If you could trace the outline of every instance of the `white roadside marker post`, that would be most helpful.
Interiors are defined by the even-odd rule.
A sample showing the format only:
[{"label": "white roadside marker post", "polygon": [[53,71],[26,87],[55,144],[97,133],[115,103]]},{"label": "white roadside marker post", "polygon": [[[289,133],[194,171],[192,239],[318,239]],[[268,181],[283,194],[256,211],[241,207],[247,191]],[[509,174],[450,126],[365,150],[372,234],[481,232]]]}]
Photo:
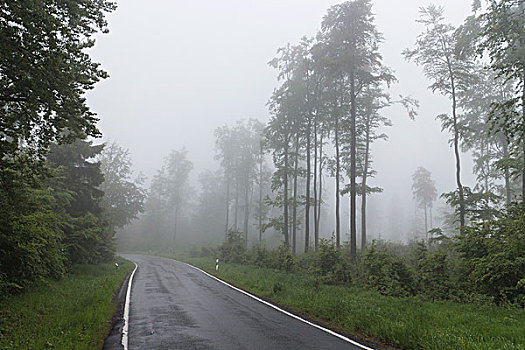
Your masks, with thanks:
[{"label": "white roadside marker post", "polygon": [[219,259],[216,259],[216,271],[218,271],[219,267]]}]

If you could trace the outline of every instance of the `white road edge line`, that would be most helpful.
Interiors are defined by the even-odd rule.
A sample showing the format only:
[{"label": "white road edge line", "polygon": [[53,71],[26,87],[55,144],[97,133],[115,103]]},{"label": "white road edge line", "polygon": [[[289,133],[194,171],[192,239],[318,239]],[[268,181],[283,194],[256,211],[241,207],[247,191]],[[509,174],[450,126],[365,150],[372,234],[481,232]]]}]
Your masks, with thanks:
[{"label": "white road edge line", "polygon": [[134,275],[138,267],[139,266],[135,263],[135,267],[129,278],[126,296],[124,311],[123,320],[124,318],[124,324],[122,329],[122,333],[121,344],[122,345],[124,350],[128,350],[128,340],[129,318],[129,312],[130,296],[132,283]]},{"label": "white road edge line", "polygon": [[298,320],[332,335],[352,344],[365,350],[375,350],[372,348],[370,348],[336,332],[318,325],[302,318],[294,314],[280,308],[275,305],[249,293],[230,284],[208,273],[201,269],[189,264],[185,263],[186,265],[195,269],[225,285],[233,289],[250,297],[255,300],[260,302],[268,306],[289,316]]}]

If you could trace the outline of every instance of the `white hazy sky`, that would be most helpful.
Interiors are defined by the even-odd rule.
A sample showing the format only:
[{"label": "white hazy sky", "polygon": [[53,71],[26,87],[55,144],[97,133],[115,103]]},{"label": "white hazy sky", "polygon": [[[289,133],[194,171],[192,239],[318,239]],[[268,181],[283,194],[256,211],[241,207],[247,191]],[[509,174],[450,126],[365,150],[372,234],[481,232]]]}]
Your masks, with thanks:
[{"label": "white hazy sky", "polygon": [[[318,31],[322,18],[330,6],[340,2],[327,0],[148,0],[119,0],[117,11],[109,16],[110,34],[100,35],[92,54],[112,76],[88,94],[88,102],[101,119],[99,126],[106,140],[112,139],[131,150],[136,168],[151,177],[160,166],[164,156],[172,149],[187,148],[197,172],[205,168],[215,168],[213,129],[242,118],[253,117],[265,121],[268,117],[266,103],[277,83],[275,71],[266,64],[273,58],[278,47],[296,42],[303,36],[313,36]],[[439,123],[434,120],[436,115],[450,111],[447,99],[426,90],[429,83],[415,64],[405,62],[401,55],[402,50],[412,46],[422,28],[416,21],[419,7],[432,3],[445,6],[447,20],[458,25],[470,11],[471,0],[399,0],[374,0],[373,8],[379,30],[384,34],[385,40],[381,48],[385,64],[395,70],[399,81],[391,90],[392,95],[410,95],[421,101],[420,115],[416,121],[409,121],[402,108],[394,107],[388,111],[394,124],[388,131],[390,141],[374,146],[376,168],[379,172],[375,182],[385,188],[384,198],[410,198],[411,175],[418,166],[424,166],[434,174],[439,193],[454,189],[454,160],[452,150],[447,145],[448,134],[440,132]],[[464,164],[464,177],[467,185],[472,185],[471,165],[467,160]]]}]

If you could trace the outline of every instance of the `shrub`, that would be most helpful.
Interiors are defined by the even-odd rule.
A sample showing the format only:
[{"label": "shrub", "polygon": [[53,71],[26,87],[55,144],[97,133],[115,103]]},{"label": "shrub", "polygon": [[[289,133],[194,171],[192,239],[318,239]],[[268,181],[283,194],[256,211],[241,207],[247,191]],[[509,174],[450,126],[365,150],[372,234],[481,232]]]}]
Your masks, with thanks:
[{"label": "shrub", "polygon": [[473,283],[477,285],[482,292],[492,297],[496,303],[517,302],[524,306],[525,290],[522,281],[525,277],[525,203],[511,205],[500,218],[470,227],[466,227],[457,237],[457,247],[469,269],[469,276]]},{"label": "shrub", "polygon": [[317,274],[321,275],[323,282],[332,284],[343,283],[347,283],[351,281],[350,268],[350,264],[347,258],[345,258],[343,250],[337,248],[332,238],[331,240],[321,239],[319,243],[318,250],[316,254],[315,265]]},{"label": "shrub", "polygon": [[281,270],[290,271],[294,270],[297,263],[295,258],[292,254],[289,247],[285,245],[281,245],[278,249],[270,252],[269,257],[269,267],[272,268]]},{"label": "shrub", "polygon": [[378,246],[375,240],[364,255],[363,263],[365,272],[365,279],[366,283],[369,287],[378,291],[383,295],[398,296],[407,296],[413,294],[413,276],[405,260],[401,257],[396,256],[390,253],[383,247]]},{"label": "shrub", "polygon": [[242,232],[235,230],[228,230],[227,235],[227,239],[219,248],[219,257],[222,261],[226,262],[239,263],[247,263],[247,251],[245,242],[243,237]]}]

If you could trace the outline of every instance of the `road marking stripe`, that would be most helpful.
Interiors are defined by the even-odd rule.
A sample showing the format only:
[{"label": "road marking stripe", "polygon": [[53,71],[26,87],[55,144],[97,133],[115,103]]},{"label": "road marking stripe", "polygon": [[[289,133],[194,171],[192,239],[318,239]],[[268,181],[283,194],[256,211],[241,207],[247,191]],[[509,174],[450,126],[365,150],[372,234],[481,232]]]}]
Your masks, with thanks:
[{"label": "road marking stripe", "polygon": [[333,331],[329,329],[323,327],[304,319],[294,314],[280,308],[275,305],[247,292],[232,285],[208,273],[201,269],[189,264],[185,263],[186,265],[195,269],[214,279],[223,284],[256,300],[268,306],[289,316],[321,330],[332,335],[337,337],[358,347],[365,350],[374,350],[347,337]]},{"label": "road marking stripe", "polygon": [[135,262],[135,268],[131,274],[130,278],[129,278],[127,290],[126,295],[125,305],[123,319],[124,317],[124,325],[122,331],[122,336],[121,343],[124,349],[125,350],[129,349],[128,348],[128,339],[129,317],[129,312],[130,296],[132,283],[134,275],[138,267],[138,266]]}]

